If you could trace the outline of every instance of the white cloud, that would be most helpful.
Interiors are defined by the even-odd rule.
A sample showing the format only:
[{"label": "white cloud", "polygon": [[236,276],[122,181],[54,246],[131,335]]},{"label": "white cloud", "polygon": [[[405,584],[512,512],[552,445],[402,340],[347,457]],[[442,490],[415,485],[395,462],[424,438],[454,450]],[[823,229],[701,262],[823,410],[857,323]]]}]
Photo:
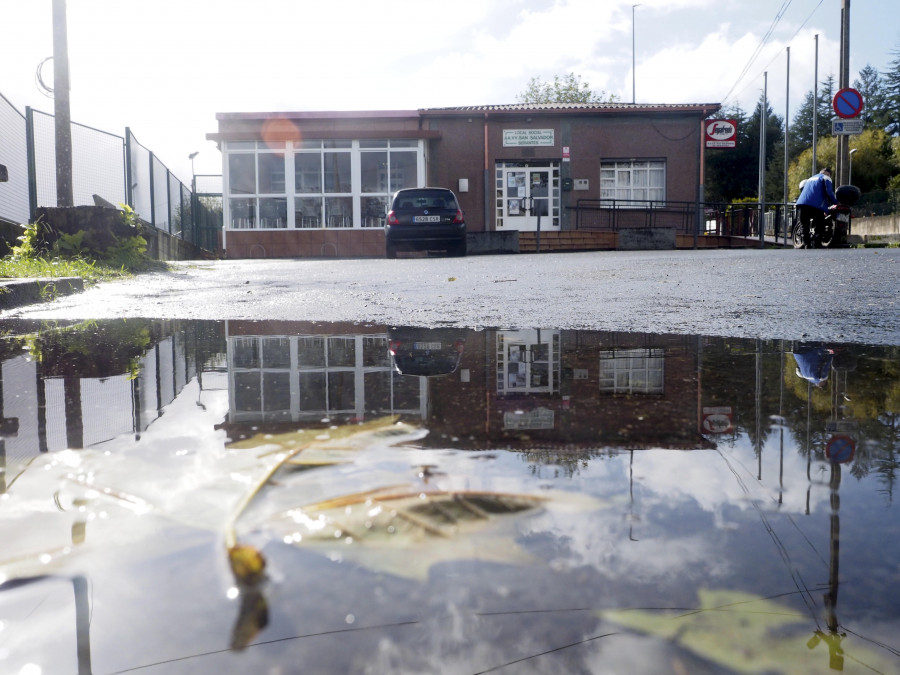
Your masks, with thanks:
[{"label": "white cloud", "polygon": [[[635,34],[637,101],[660,102],[717,102],[729,91],[773,20],[782,2],[749,3],[725,0],[645,0],[633,9],[631,0],[537,0],[422,2],[411,0],[336,0],[326,3],[309,0],[263,0],[250,4],[229,0],[151,1],[68,0],[68,18],[72,117],[76,121],[121,135],[127,125],[185,180],[191,175],[186,155],[199,147],[198,172],[218,171],[218,158],[204,138],[216,129],[215,112],[279,110],[392,109],[513,102],[534,75],[546,80],[573,71],[591,86],[631,100],[632,38]],[[792,7],[736,92],[743,108],[754,106],[762,88],[762,70],[769,70],[769,96],[778,114],[783,114],[785,64],[784,46],[791,44],[791,99],[796,108],[813,83],[814,33],[819,33],[819,77],[836,72],[839,13],[833,0],[811,15],[809,6]],[[0,91],[22,110],[27,104],[50,112],[53,102],[39,94],[33,80],[36,65],[52,52],[50,3],[0,0],[0,59],[5,65]],[[857,10],[853,18],[853,73],[867,63],[885,68],[897,34],[873,12]]]}]

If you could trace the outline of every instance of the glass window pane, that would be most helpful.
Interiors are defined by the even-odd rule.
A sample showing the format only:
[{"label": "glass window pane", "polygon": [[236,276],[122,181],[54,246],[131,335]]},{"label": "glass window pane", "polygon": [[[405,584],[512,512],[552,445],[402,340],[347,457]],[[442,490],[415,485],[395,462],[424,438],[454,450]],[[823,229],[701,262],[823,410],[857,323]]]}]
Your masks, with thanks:
[{"label": "glass window pane", "polygon": [[376,139],[374,140],[360,140],[359,145],[360,148],[386,148],[388,144],[387,139]]},{"label": "glass window pane", "polygon": [[256,148],[256,141],[227,141],[227,150],[252,150]]},{"label": "glass window pane", "polygon": [[391,361],[388,348],[388,341],[386,337],[364,337],[362,346],[363,350],[363,367],[382,367],[389,368],[391,365]]},{"label": "glass window pane", "polygon": [[324,223],[322,215],[322,197],[315,198],[295,198],[295,226],[298,228],[317,228],[324,227]]},{"label": "glass window pane", "polygon": [[256,190],[256,171],[255,166],[256,156],[253,154],[228,154],[229,178],[229,192],[233,194],[255,194]]},{"label": "glass window pane", "polygon": [[328,406],[329,411],[346,411],[355,409],[355,373],[351,371],[328,372]]},{"label": "glass window pane", "polygon": [[291,406],[290,387],[290,373],[286,371],[284,372],[267,372],[263,373],[263,407],[264,411],[271,411],[290,410]]},{"label": "glass window pane", "polygon": [[306,140],[298,142],[295,141],[293,145],[295,148],[304,149],[321,149],[322,145],[322,140]]},{"label": "glass window pane", "polygon": [[306,153],[299,153],[294,155],[295,171],[295,192],[300,194],[307,193],[322,193],[322,167],[321,162],[322,158],[321,153]]},{"label": "glass window pane", "polygon": [[235,397],[235,407],[238,412],[261,411],[261,397],[260,378],[258,370],[253,372],[237,372],[234,377]]},{"label": "glass window pane", "polygon": [[391,148],[418,148],[418,141],[414,139],[402,139],[398,140],[397,139],[389,141]]},{"label": "glass window pane", "polygon": [[417,410],[420,406],[420,381],[419,377],[413,376],[397,376],[393,378],[393,395],[394,399],[393,406],[393,410]]},{"label": "glass window pane", "polygon": [[333,228],[353,228],[352,203],[352,197],[327,197],[325,200],[325,207],[326,227]]},{"label": "glass window pane", "polygon": [[299,411],[326,411],[326,397],[325,372],[305,372],[299,374]]},{"label": "glass window pane", "polygon": [[390,190],[391,192],[401,189],[417,186],[417,162],[418,152],[390,152]]},{"label": "glass window pane", "polygon": [[297,348],[298,368],[321,368],[326,365],[325,354],[325,343],[323,337],[300,337],[297,341]]},{"label": "glass window pane", "polygon": [[260,198],[259,203],[260,214],[259,225],[260,228],[287,228],[287,200],[284,198]]},{"label": "glass window pane", "polygon": [[324,153],[324,184],[326,193],[342,193],[351,192],[351,158],[350,153],[336,152]]},{"label": "glass window pane", "polygon": [[361,190],[364,193],[379,192],[388,192],[388,167],[387,162],[388,156],[388,152],[366,152],[360,153],[361,171]]},{"label": "glass window pane", "polygon": [[260,364],[259,357],[259,347],[257,338],[234,338],[232,342],[232,367],[239,369],[247,369],[258,368]]},{"label": "glass window pane", "polygon": [[285,177],[284,156],[279,154],[269,153],[263,153],[258,156],[259,182],[259,194],[283,194],[285,191]]},{"label": "glass window pane", "polygon": [[231,228],[236,229],[251,229],[256,227],[256,200],[252,198],[229,199],[231,223]]},{"label": "glass window pane", "polygon": [[355,339],[351,338],[331,337],[328,340],[328,367],[355,367]]},{"label": "glass window pane", "polygon": [[323,144],[325,148],[335,148],[348,149],[352,147],[352,142],[349,140],[324,140]]},{"label": "glass window pane", "polygon": [[364,388],[366,412],[376,414],[391,413],[391,372],[386,371],[380,371],[368,372],[364,374]]},{"label": "glass window pane", "polygon": [[361,200],[363,222],[361,227],[383,227],[384,223],[384,219],[389,207],[390,198],[386,196],[382,197],[362,197]]},{"label": "glass window pane", "polygon": [[286,338],[264,338],[262,343],[263,359],[263,368],[290,368],[290,339]]}]

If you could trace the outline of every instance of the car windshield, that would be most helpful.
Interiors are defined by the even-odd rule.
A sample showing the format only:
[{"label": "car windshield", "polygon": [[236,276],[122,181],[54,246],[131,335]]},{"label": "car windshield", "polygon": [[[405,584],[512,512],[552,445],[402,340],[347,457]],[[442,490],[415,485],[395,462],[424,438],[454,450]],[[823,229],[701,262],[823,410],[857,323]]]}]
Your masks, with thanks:
[{"label": "car windshield", "polygon": [[402,193],[396,196],[393,207],[394,210],[439,209],[457,209],[456,201],[452,194],[444,190],[416,190]]}]

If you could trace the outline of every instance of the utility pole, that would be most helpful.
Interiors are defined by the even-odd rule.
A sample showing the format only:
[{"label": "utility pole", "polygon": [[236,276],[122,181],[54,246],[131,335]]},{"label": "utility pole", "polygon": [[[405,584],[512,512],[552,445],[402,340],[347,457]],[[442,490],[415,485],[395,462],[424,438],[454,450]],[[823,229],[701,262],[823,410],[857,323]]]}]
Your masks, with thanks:
[{"label": "utility pole", "polygon": [[815,53],[814,70],[813,95],[813,123],[812,146],[812,160],[811,175],[818,173],[817,156],[818,118],[818,106],[819,102],[818,93],[819,89],[818,78],[818,33],[815,36]]},{"label": "utility pole", "polygon": [[54,70],[55,151],[56,167],[57,207],[70,207],[74,205],[72,173],[72,145],[69,91],[69,75],[67,45],[66,4],[65,0],[53,0],[52,9],[53,30]]},{"label": "utility pole", "polygon": [[[839,89],[849,88],[850,84],[849,78],[850,36],[850,0],[842,0],[841,19],[841,43],[840,66]],[[848,167],[849,163],[849,136],[845,134],[839,134],[837,140],[837,163],[835,176],[837,180],[836,186],[844,185],[849,183]]]},{"label": "utility pole", "polygon": [[758,234],[761,247],[764,242],[766,197],[765,193],[766,155],[766,147],[767,141],[766,137],[767,113],[768,104],[767,99],[767,79],[768,73],[764,71],[764,84],[762,96],[760,102],[760,126],[759,149],[758,197],[759,203],[758,208],[759,212],[758,221]]}]

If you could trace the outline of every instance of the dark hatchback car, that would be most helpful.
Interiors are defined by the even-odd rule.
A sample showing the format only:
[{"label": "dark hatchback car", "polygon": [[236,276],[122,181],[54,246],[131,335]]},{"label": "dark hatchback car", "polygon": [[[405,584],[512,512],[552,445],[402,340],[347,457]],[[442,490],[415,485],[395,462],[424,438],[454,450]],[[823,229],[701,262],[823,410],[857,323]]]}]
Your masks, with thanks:
[{"label": "dark hatchback car", "polygon": [[400,375],[431,376],[447,375],[456,371],[460,363],[466,342],[465,330],[450,328],[395,327],[388,330],[389,347],[395,369]]},{"label": "dark hatchback car", "polygon": [[452,256],[466,256],[466,228],[464,215],[453,192],[443,188],[409,188],[397,192],[393,197],[390,210],[385,218],[386,258],[395,258],[398,251],[443,251]]}]

